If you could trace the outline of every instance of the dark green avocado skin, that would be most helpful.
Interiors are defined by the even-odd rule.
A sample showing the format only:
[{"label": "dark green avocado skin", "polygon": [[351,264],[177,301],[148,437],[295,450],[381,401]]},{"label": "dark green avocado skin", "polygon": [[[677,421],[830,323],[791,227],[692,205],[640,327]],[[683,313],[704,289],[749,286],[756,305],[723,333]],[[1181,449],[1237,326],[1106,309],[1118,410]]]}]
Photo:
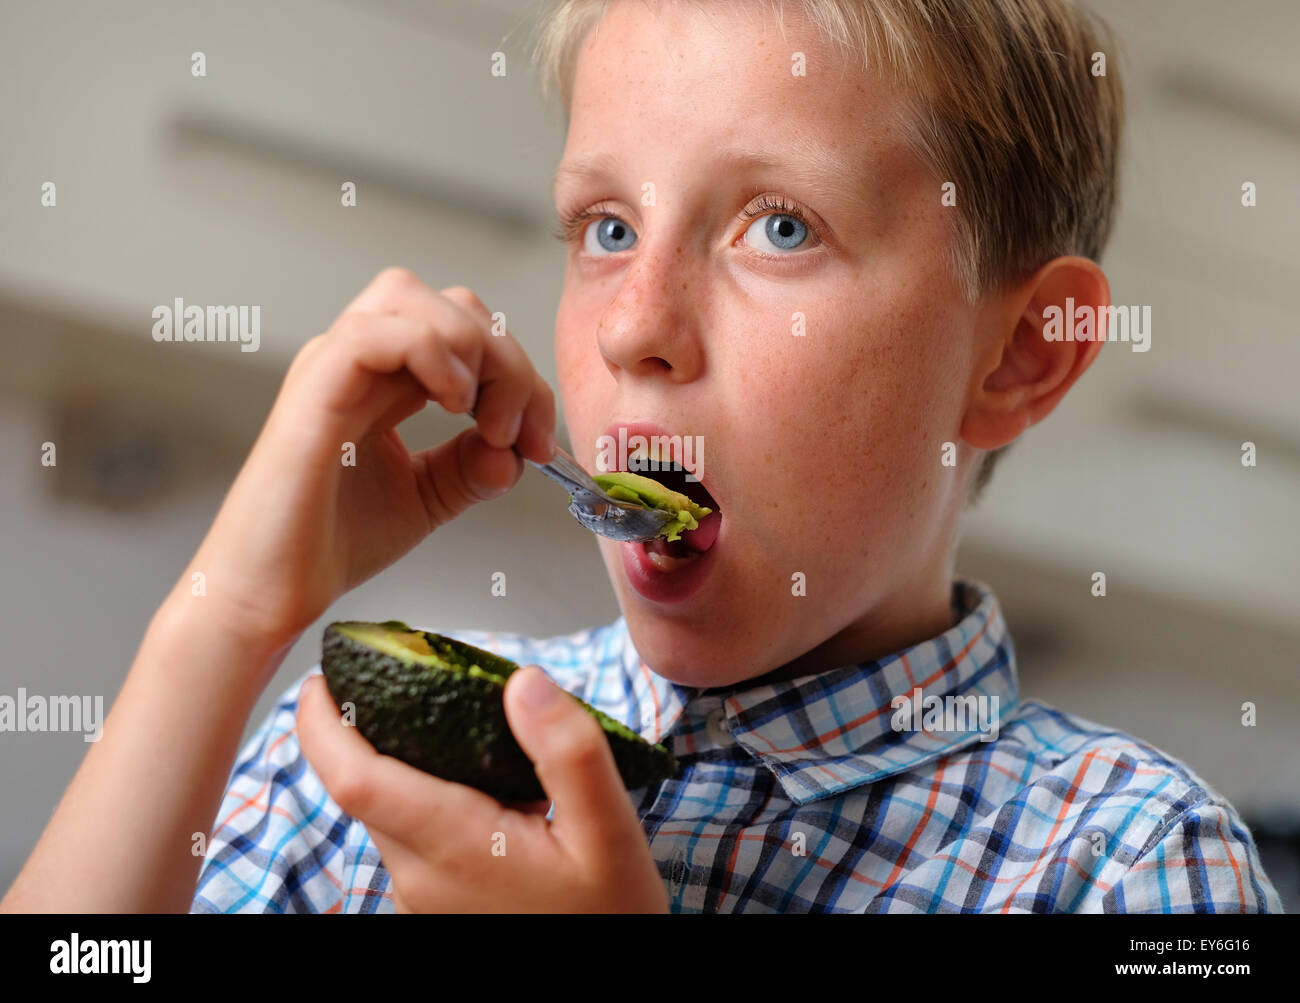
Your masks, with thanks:
[{"label": "dark green avocado skin", "polygon": [[[341,633],[337,628],[358,625],[354,622],[334,622],[325,629],[322,644],[322,669],[334,702],[343,710],[348,702],[355,708],[355,725],[376,750],[438,777],[477,788],[500,801],[531,801],[547,799],[530,761],[511,733],[504,710],[502,684],[459,670],[406,662]],[[635,790],[680,775],[679,763],[663,746],[617,733],[615,721],[576,697],[572,697],[601,722],[625,787]],[[505,679],[518,667],[515,663],[473,646],[428,632],[421,632],[436,653],[463,659]],[[413,630],[399,621],[387,621],[383,626],[409,633]]]}]

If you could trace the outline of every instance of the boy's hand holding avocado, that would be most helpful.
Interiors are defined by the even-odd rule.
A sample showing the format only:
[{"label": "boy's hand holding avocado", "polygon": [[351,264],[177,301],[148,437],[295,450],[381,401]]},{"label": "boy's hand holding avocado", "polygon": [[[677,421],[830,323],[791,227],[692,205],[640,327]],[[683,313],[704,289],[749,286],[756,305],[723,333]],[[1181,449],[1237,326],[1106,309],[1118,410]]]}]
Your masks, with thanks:
[{"label": "boy's hand holding avocado", "polygon": [[[545,820],[545,802],[518,811],[469,786],[438,778],[375,750],[358,728],[343,722],[322,676],[309,676],[300,690],[298,724],[299,745],[332,798],[345,813],[362,821],[379,850],[392,879],[395,908],[400,912],[668,912],[667,894],[601,723],[582,704],[549,681],[540,669],[530,666],[508,674],[504,688],[504,716],[554,805],[554,821]],[[501,697],[489,692],[487,702],[495,708]]]},{"label": "boy's hand holding avocado", "polygon": [[[413,629],[398,620],[383,623],[337,622],[327,626],[322,643],[322,668],[332,699],[351,713],[350,721],[376,750],[443,779],[471,786],[504,802],[533,801],[546,795],[529,758],[511,733],[502,698],[508,680],[520,667],[514,662],[453,638]],[[625,788],[639,788],[679,774],[678,762],[664,747],[650,742],[575,696],[569,697],[598,722],[610,747]]]}]

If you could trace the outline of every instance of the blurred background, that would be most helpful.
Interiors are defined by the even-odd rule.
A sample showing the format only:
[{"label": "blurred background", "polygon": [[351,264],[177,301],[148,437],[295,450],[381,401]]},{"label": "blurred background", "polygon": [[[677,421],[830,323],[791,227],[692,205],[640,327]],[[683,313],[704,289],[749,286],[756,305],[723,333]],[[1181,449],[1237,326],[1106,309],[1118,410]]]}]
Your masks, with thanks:
[{"label": "blurred background", "polygon": [[[563,148],[562,116],[541,104],[527,54],[536,6],[531,0],[365,0],[73,3],[6,1],[0,12],[0,452],[1,694],[102,694],[110,706],[152,614],[194,553],[266,415],[289,360],[385,265],[404,264],[435,287],[467,284],[506,320],[545,378],[555,384],[551,340],[563,269],[562,248],[551,236],[550,176]],[[1118,227],[1104,260],[1115,303],[1151,305],[1152,349],[1143,355],[1113,343],[1059,409],[1008,453],[968,526],[959,571],[996,587],[1017,643],[1022,694],[1130,732],[1187,762],[1246,816],[1289,912],[1300,909],[1300,607],[1300,505],[1300,256],[1300,25],[1293,0],[1094,0],[1120,36],[1130,113]],[[514,493],[475,510],[339,603],[293,648],[246,729],[250,734],[280,694],[318,661],[320,631],[330,619],[404,619],[428,628],[493,628],[550,637],[619,615],[593,539],[565,514],[555,486],[528,472]],[[0,889],[12,882],[87,749],[81,734],[0,734]],[[260,304],[262,346],[154,343],[152,309],[179,297],[192,304]],[[413,449],[443,439],[466,422],[428,410],[401,427]],[[507,573],[507,597],[490,597],[491,572]],[[342,182],[356,182],[357,206],[340,206]],[[57,443],[57,466],[41,466],[43,442]],[[1241,206],[1243,182],[1257,185],[1257,207]],[[191,53],[204,52],[207,76],[191,76]],[[1244,441],[1256,443],[1258,466],[1241,465]],[[1243,702],[1258,706],[1256,727],[1242,727]],[[1093,572],[1106,572],[1107,595],[1091,595]],[[44,182],[56,182],[56,206],[41,205]],[[506,53],[506,76],[489,72],[496,51]]]}]

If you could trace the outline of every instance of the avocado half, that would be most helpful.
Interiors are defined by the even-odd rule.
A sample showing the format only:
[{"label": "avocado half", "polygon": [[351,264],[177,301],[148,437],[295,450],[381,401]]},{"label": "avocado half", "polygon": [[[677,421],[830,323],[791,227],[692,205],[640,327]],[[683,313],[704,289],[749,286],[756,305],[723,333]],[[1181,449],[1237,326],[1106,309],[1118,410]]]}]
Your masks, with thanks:
[{"label": "avocado half", "polygon": [[613,472],[602,474],[593,474],[592,478],[605,493],[617,500],[639,503],[647,507],[672,512],[676,518],[659,531],[670,542],[679,540],[682,530],[693,530],[698,528],[698,521],[711,513],[713,509],[698,504],[684,494],[670,489],[651,478],[629,472]]},{"label": "avocado half", "polygon": [[[355,725],[376,750],[438,777],[471,786],[502,801],[533,801],[547,798],[532,764],[510,731],[502,701],[506,679],[519,667],[516,663],[473,646],[393,620],[385,622],[333,622],[324,630],[321,666],[331,695],[340,709],[350,702],[355,709]],[[679,762],[661,745],[652,743],[570,693],[602,726],[625,786],[633,790],[680,775]]]}]

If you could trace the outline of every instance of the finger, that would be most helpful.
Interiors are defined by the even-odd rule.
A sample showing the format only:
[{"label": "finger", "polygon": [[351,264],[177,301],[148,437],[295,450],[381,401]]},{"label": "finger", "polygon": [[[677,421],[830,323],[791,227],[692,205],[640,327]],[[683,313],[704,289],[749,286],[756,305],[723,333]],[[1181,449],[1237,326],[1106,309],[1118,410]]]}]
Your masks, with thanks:
[{"label": "finger", "polygon": [[435,529],[458,516],[472,505],[498,497],[506,492],[518,481],[523,469],[522,459],[510,449],[499,449],[487,443],[475,428],[469,428],[448,442],[412,454],[412,471],[429,517],[431,529]]},{"label": "finger", "polygon": [[476,378],[480,377],[488,332],[480,318],[437,293],[410,271],[402,268],[389,268],[381,272],[352,302],[344,312],[403,316],[420,321],[432,328]]},{"label": "finger", "polygon": [[[474,377],[429,324],[407,316],[354,313],[341,314],[322,347],[313,354],[303,381],[307,392],[332,412],[352,419],[366,402],[374,400],[377,377],[395,376],[404,371],[415,377],[429,397],[453,413],[468,411],[475,388]],[[369,416],[373,420],[392,404],[391,399]],[[408,386],[402,379],[385,381],[395,389]]]},{"label": "finger", "polygon": [[492,322],[492,316],[491,312],[476,293],[464,286],[452,286],[438,290],[439,295],[451,300],[467,311],[475,315],[486,326],[490,326]]},{"label": "finger", "polygon": [[[343,375],[331,386],[328,376],[304,381],[313,386],[322,386],[321,397],[336,409],[349,408],[372,427],[376,419],[401,420],[423,407],[419,395],[413,391],[412,381],[449,410],[464,410],[473,381],[460,367],[444,342],[420,321],[402,316],[352,313],[339,320],[334,345],[317,353],[317,359],[335,356],[327,372]],[[473,505],[499,496],[515,484],[522,471],[522,462],[510,448],[497,448],[470,429],[448,442],[412,455],[411,468],[433,531]],[[386,403],[387,408],[380,416],[372,413]],[[326,362],[320,360],[321,372],[326,373]],[[405,396],[396,389],[398,385],[406,388]],[[383,374],[377,384],[373,377],[375,373]]]},{"label": "finger", "polygon": [[549,463],[555,456],[555,438],[556,412],[553,392],[541,377],[536,376],[533,391],[525,408],[520,434],[514,446],[521,455],[538,463]]},{"label": "finger", "polygon": [[[522,410],[519,435],[515,438],[515,448],[524,456],[537,462],[549,462],[554,456],[554,436],[556,421],[554,394],[544,380],[533,370],[533,382]],[[460,306],[475,317],[491,331],[494,323],[492,313],[474,291],[462,286],[454,286],[440,290],[440,294]],[[476,415],[482,416],[484,403],[494,403],[484,401],[476,409]],[[505,336],[514,341],[507,330]],[[495,340],[498,336],[493,332],[490,336]]]},{"label": "finger", "polygon": [[536,373],[523,350],[510,334],[492,335],[491,314],[472,292],[462,287],[451,287],[452,297],[436,292],[407,269],[385,269],[353,302],[349,309],[409,315],[429,322],[479,381],[477,403],[472,404],[476,421],[486,440],[501,448],[512,446],[522,425],[522,415],[531,393]]},{"label": "finger", "polygon": [[408,418],[424,409],[429,400],[427,389],[410,373],[404,371],[389,377],[400,386],[389,392],[389,399],[385,400],[387,408],[371,425],[372,430],[383,430],[397,426]]},{"label": "finger", "polygon": [[502,803],[505,808],[525,814],[533,814],[545,816],[549,812],[551,804],[550,800],[540,800],[522,802],[508,801]]},{"label": "finger", "polygon": [[[393,426],[426,406],[431,396],[424,384],[406,369],[390,373],[373,372],[337,359],[337,341],[328,341],[321,335],[308,342],[294,358],[279,391],[270,420],[278,425],[288,422],[295,437],[322,433],[332,438],[341,433],[346,437],[357,437]],[[335,421],[315,422],[305,429],[296,415],[301,415],[301,408],[284,402],[286,397],[300,399],[316,411],[324,404],[327,414]],[[376,322],[386,328],[405,326],[400,319],[388,318]],[[446,391],[454,398],[457,391],[449,380]],[[360,318],[350,318],[348,323],[362,322]],[[470,382],[467,378],[462,384],[467,388]]]},{"label": "finger", "polygon": [[421,912],[441,912],[441,902],[430,903],[427,885],[430,866],[420,855],[373,825],[368,825],[366,829],[367,834],[378,850],[384,867],[388,871],[395,909],[399,914],[412,912],[402,893],[408,882],[421,882]]},{"label": "finger", "polygon": [[[525,848],[515,845],[517,834],[502,834],[510,843],[497,843],[498,836],[481,834],[478,845],[472,851],[478,858],[455,862],[432,862],[391,835],[369,826],[367,832],[379,850],[383,863],[390,874],[395,911],[403,913],[475,913],[536,912],[545,911],[545,900],[538,904],[536,895],[520,889],[518,881],[495,871],[508,869],[513,873],[534,873],[539,864],[514,866],[518,856],[534,857]],[[508,847],[510,855],[493,853],[493,844]]]},{"label": "finger", "polygon": [[467,832],[478,832],[499,817],[500,806],[494,799],[470,787],[436,778],[389,756],[380,755],[354,726],[344,723],[322,675],[315,673],[305,679],[299,692],[298,735],[300,748],[330,796],[344,813],[384,832],[420,855],[433,848],[452,853]]},{"label": "finger", "polygon": [[537,666],[525,666],[508,678],[505,695],[506,714],[513,734],[532,762],[545,791],[555,805],[555,817],[551,824],[552,835],[576,859],[586,861],[617,860],[639,844],[643,851],[645,838],[628,798],[602,727],[577,701],[555,684]]}]

